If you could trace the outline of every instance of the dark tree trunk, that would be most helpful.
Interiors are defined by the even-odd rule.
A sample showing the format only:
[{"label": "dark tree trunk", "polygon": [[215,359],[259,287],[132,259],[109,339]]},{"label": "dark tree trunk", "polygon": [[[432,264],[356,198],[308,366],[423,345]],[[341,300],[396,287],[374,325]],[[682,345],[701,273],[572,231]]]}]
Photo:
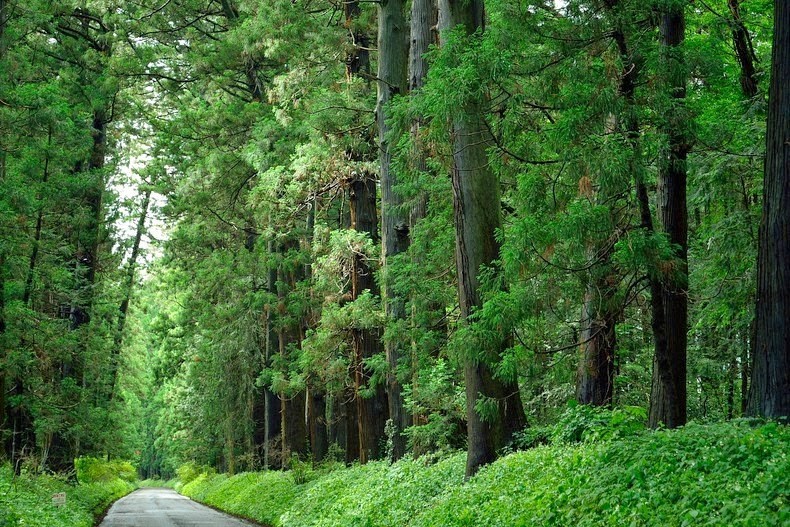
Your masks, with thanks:
[{"label": "dark tree trunk", "polygon": [[313,463],[319,463],[325,459],[328,451],[327,426],[326,415],[326,397],[324,393],[320,388],[314,387],[308,391],[309,402],[308,417],[309,423],[310,441]]},{"label": "dark tree trunk", "polygon": [[289,456],[294,454],[298,455],[300,459],[304,459],[308,454],[306,415],[306,396],[305,391],[299,391],[291,396],[282,397],[281,404],[281,414],[282,418],[281,429],[283,448],[285,455],[283,460],[284,466],[287,466]]},{"label": "dark tree trunk", "polygon": [[667,85],[671,96],[671,102],[665,116],[666,124],[663,131],[667,138],[667,145],[659,171],[657,187],[658,214],[662,228],[677,251],[675,260],[667,266],[661,285],[661,295],[663,306],[663,328],[659,328],[654,319],[655,347],[649,417],[649,426],[656,427],[662,424],[672,429],[686,423],[686,357],[688,321],[687,268],[688,233],[686,191],[686,162],[688,150],[688,135],[685,130],[687,115],[684,109],[687,76],[681,47],[685,36],[685,18],[683,5],[677,5],[662,14],[660,32],[663,51]]},{"label": "dark tree trunk", "polygon": [[346,393],[342,394],[339,402],[340,410],[340,415],[342,420],[341,425],[342,430],[339,431],[339,442],[345,446],[345,460],[348,465],[360,460],[360,446],[357,403],[354,389],[350,388]]},{"label": "dark tree trunk", "polygon": [[765,175],[763,195],[763,211],[759,234],[756,318],[756,334],[752,344],[753,363],[747,410],[748,415],[772,418],[790,418],[790,263],[790,159],[790,1],[777,1],[774,8],[774,29],[772,66],[767,125]]},{"label": "dark tree trunk", "polygon": [[[360,462],[364,463],[368,461],[381,458],[384,454],[383,447],[385,440],[385,424],[388,417],[388,405],[384,386],[379,383],[371,387],[372,373],[365,364],[366,360],[381,352],[381,335],[378,329],[358,329],[351,329],[354,364],[354,378],[357,413]],[[351,228],[356,231],[367,233],[376,243],[378,235],[376,184],[374,175],[363,172],[350,182],[349,191],[349,200],[351,219]],[[357,253],[354,257],[354,262],[351,275],[351,299],[356,300],[367,290],[375,296],[378,292],[373,271],[364,255]],[[363,398],[362,388],[373,389],[373,395]]]},{"label": "dark tree trunk", "polygon": [[90,184],[85,196],[91,219],[80,237],[76,265],[78,269],[85,268],[82,283],[83,293],[80,300],[72,305],[70,316],[72,330],[75,330],[89,322],[93,293],[99,262],[99,248],[101,239],[102,209],[102,203],[105,184],[105,177],[103,173],[106,153],[106,127],[107,123],[104,110],[96,110],[94,114],[92,123],[93,145],[89,159],[86,177],[90,178]]},{"label": "dark tree trunk", "polygon": [[[307,455],[308,437],[306,407],[306,394],[304,389],[292,394],[280,393],[281,413],[281,437],[283,453],[283,463],[286,467],[291,454],[297,454],[302,460]],[[286,302],[287,291],[295,288],[299,276],[280,270],[279,275],[279,282],[281,286],[278,291],[278,311],[280,315],[286,318],[286,322],[280,322],[279,339],[279,352],[284,365],[291,361],[290,348],[301,345],[301,321],[295,322],[287,320],[288,316]],[[296,245],[293,241],[284,246],[283,256],[287,258],[291,249]]]},{"label": "dark tree trunk", "polygon": [[124,333],[128,310],[134,287],[134,281],[139,253],[142,237],[145,231],[145,224],[150,204],[151,190],[147,190],[144,194],[139,218],[137,223],[135,237],[129,261],[127,267],[123,293],[124,296],[119,307],[119,311],[115,334],[111,360],[111,371],[112,387],[109,395],[111,401],[115,398],[118,381],[118,373],[120,360],[121,350],[123,343]]},{"label": "dark tree trunk", "polygon": [[[5,402],[7,372],[6,367],[6,360],[8,353],[8,349],[5,339],[6,326],[5,315],[5,290],[6,258],[4,252],[0,252],[0,436],[4,435],[7,429],[6,414],[6,400]],[[0,168],[0,182],[3,182],[3,177],[2,168]],[[0,3],[0,16],[2,16],[2,3]]]},{"label": "dark tree trunk", "polygon": [[[408,214],[398,209],[403,202],[395,190],[399,176],[392,171],[390,146],[387,136],[389,132],[387,105],[394,96],[406,93],[407,85],[408,39],[403,0],[390,0],[379,4],[378,63],[378,95],[376,111],[379,139],[380,175],[382,198],[383,297],[388,323],[397,325],[406,320],[405,299],[395,293],[387,275],[388,267],[393,257],[408,250],[410,239]],[[394,427],[392,455],[394,460],[400,459],[406,452],[406,438],[402,433],[409,424],[409,417],[404,408],[401,384],[397,374],[399,363],[404,355],[405,342],[395,334],[384,343],[388,365],[387,392],[390,419]]]},{"label": "dark tree trunk", "polygon": [[[486,153],[488,134],[478,102],[469,101],[458,111],[452,121],[452,141],[454,166],[452,176],[455,227],[456,233],[456,264],[459,286],[459,297],[462,320],[466,321],[477,307],[481,306],[479,275],[481,267],[492,265],[499,256],[499,246],[494,232],[502,226],[501,219],[499,184],[489,165]],[[492,367],[507,344],[507,337],[503,335],[498,339],[485,345],[487,349],[475,350],[476,357],[466,357],[464,368],[466,395],[468,451],[466,476],[471,477],[482,465],[492,462],[501,448],[512,438],[513,433],[526,425],[517,382],[494,378]],[[484,26],[484,9],[482,0],[441,0],[439,4],[440,27],[443,33],[462,24],[470,36]],[[496,414],[485,421],[475,408],[482,397],[496,403]]]},{"label": "dark tree trunk", "polygon": [[614,356],[616,349],[616,336],[615,327],[621,309],[614,301],[616,286],[610,283],[611,274],[594,281],[587,289],[582,316],[583,328],[581,332],[581,353],[577,383],[577,398],[579,403],[598,406],[611,405],[613,395],[614,371]]},{"label": "dark tree trunk", "polygon": [[740,80],[742,91],[747,98],[754,98],[758,93],[759,88],[756,73],[755,65],[756,59],[748,32],[743,22],[740,11],[740,6],[741,0],[728,0],[728,4],[731,16],[732,33],[735,52],[741,69],[741,75]]},{"label": "dark tree trunk", "polygon": [[347,0],[343,2],[345,22],[348,28],[352,49],[346,56],[346,74],[349,79],[355,76],[370,77],[370,40],[368,35],[356,28],[355,24],[361,13],[360,5],[358,0]]}]

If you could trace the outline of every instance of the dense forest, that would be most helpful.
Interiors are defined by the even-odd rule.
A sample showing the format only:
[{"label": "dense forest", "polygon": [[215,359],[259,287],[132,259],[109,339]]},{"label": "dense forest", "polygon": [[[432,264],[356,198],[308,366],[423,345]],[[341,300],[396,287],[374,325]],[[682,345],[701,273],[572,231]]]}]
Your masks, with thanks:
[{"label": "dense forest", "polygon": [[104,0],[0,0],[0,440],[11,471],[68,471],[79,456],[131,460],[144,477],[172,477],[185,462],[233,474],[332,461],[348,464],[465,452],[466,479],[505,453],[546,442],[556,422],[607,415],[631,426],[665,429],[744,418],[790,417],[790,2],[762,0]]}]

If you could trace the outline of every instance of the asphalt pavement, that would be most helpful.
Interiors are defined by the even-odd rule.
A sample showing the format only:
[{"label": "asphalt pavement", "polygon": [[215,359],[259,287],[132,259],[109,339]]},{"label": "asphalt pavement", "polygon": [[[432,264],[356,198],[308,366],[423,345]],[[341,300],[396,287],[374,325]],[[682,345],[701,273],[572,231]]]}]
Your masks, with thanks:
[{"label": "asphalt pavement", "polygon": [[113,505],[99,527],[250,527],[254,524],[218,512],[182,496],[170,489],[146,488],[138,490],[119,500]]}]

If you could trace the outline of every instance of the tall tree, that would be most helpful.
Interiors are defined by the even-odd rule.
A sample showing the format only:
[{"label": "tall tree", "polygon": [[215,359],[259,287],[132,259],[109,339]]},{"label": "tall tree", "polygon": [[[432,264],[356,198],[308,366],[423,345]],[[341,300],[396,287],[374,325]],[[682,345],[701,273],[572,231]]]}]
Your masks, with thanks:
[{"label": "tall tree", "polygon": [[787,261],[790,256],[790,1],[776,1],[774,9],[773,61],[772,65],[767,124],[765,175],[763,197],[763,212],[759,235],[756,317],[756,332],[752,347],[753,365],[747,408],[747,414],[774,418],[790,416],[790,266]]},{"label": "tall tree", "polygon": [[649,423],[653,428],[662,424],[672,429],[686,423],[686,367],[688,316],[687,272],[688,264],[687,173],[686,165],[689,148],[688,117],[685,106],[687,74],[682,45],[685,37],[685,2],[668,2],[660,16],[660,41],[663,57],[663,73],[669,100],[661,130],[666,140],[659,169],[657,187],[658,215],[662,229],[677,252],[674,259],[665,269],[661,286],[662,313],[653,313],[661,318],[662,324],[654,324],[655,350],[649,414]]},{"label": "tall tree", "polygon": [[[495,233],[502,225],[499,183],[488,161],[486,147],[490,142],[490,136],[482,112],[481,103],[475,95],[471,96],[452,118],[451,131],[453,158],[452,176],[454,220],[456,235],[456,264],[462,320],[467,321],[482,304],[480,274],[483,267],[493,265],[499,257],[500,246]],[[506,336],[501,334],[491,342],[476,342],[485,349],[465,352],[464,365],[468,450],[465,476],[472,477],[482,465],[495,461],[497,453],[525,423],[518,386],[514,379],[505,380],[495,376],[493,366],[508,343]],[[477,34],[484,29],[484,4],[482,0],[439,0],[439,25],[442,37],[442,45],[447,45],[449,33],[459,27],[467,37]],[[484,415],[481,411],[486,403],[493,403],[494,408],[489,410],[490,415]]]},{"label": "tall tree", "polygon": [[[409,216],[402,206],[402,200],[397,193],[398,177],[393,170],[389,135],[390,127],[388,123],[389,103],[393,97],[407,92],[408,28],[405,17],[405,6],[403,0],[390,0],[379,4],[378,13],[378,94],[376,110],[379,141],[380,178],[382,193],[381,206],[382,224],[383,282],[383,296],[388,323],[402,331],[406,320],[405,299],[396,293],[387,275],[388,266],[393,257],[409,249]],[[387,393],[390,419],[394,427],[392,457],[397,460],[405,454],[406,440],[403,432],[409,424],[409,418],[404,407],[401,384],[398,378],[398,366],[403,354],[404,342],[398,335],[391,335],[385,342],[385,351],[388,364],[387,383]]]}]

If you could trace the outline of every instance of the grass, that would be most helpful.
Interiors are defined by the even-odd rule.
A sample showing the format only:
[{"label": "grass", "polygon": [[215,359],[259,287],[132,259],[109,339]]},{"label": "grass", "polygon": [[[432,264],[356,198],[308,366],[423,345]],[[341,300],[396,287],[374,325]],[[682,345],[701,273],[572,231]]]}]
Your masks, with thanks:
[{"label": "grass", "polygon": [[[62,477],[44,474],[40,475],[25,474],[14,478],[10,465],[0,465],[0,527],[22,526],[41,527],[92,527],[96,520],[112,502],[134,490],[135,486],[131,481],[122,479],[116,474],[103,473],[101,479],[88,481],[82,477],[83,483],[73,484]],[[67,496],[66,505],[58,507],[52,504],[52,494],[65,492]]]},{"label": "grass", "polygon": [[738,421],[711,425],[691,425],[672,431],[634,431],[626,437],[615,434],[604,439],[567,443],[556,433],[554,443],[507,455],[483,469],[470,481],[463,483],[464,454],[452,455],[435,463],[420,459],[395,463],[377,462],[345,468],[311,471],[300,485],[289,472],[244,473],[233,476],[191,470],[192,480],[176,485],[187,497],[275,527],[394,527],[661,526],[746,526],[765,527],[790,525],[790,458],[790,427],[771,423],[757,425]]}]

